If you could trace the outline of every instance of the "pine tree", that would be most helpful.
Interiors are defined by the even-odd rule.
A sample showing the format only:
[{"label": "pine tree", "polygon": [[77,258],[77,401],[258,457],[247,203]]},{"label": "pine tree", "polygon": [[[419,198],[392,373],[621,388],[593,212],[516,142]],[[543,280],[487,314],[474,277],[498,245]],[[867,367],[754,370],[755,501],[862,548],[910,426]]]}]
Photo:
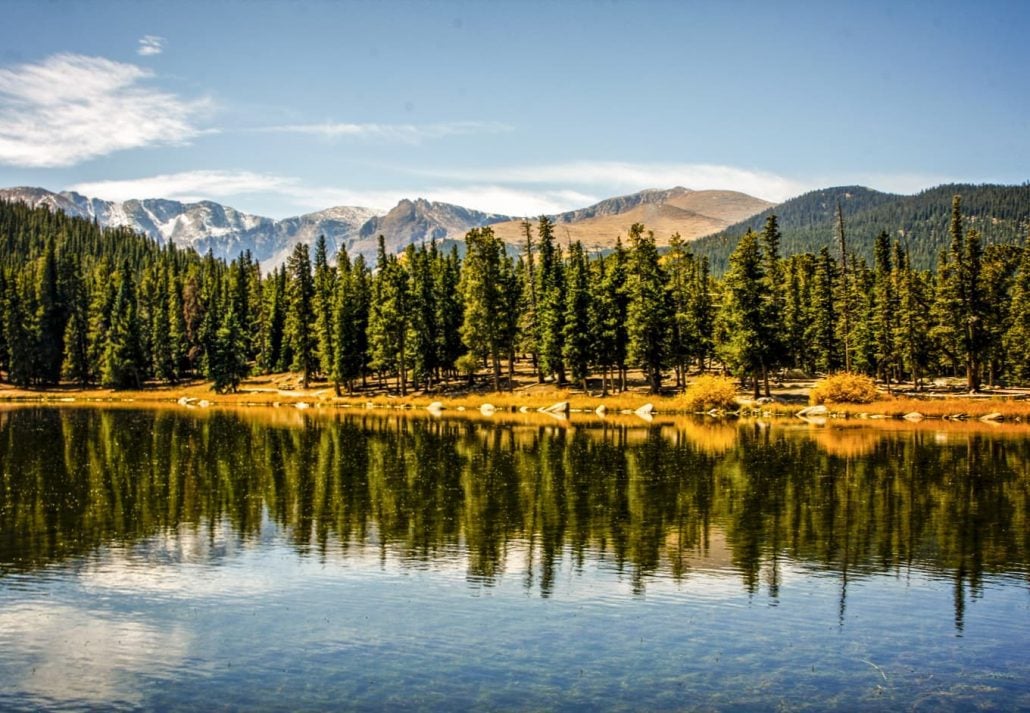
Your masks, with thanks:
[{"label": "pine tree", "polygon": [[723,352],[724,361],[739,373],[752,375],[754,398],[760,397],[760,380],[764,369],[765,347],[764,339],[767,322],[767,302],[763,293],[767,286],[762,253],[757,235],[749,230],[740,240],[729,261],[729,270],[726,276],[723,308],[727,337]]},{"label": "pine tree", "polygon": [[899,306],[895,290],[895,279],[891,256],[890,238],[886,232],[881,232],[877,237],[874,244],[874,277],[872,325],[877,375],[886,383],[889,393],[891,389],[891,379],[897,370],[898,356],[895,344]]},{"label": "pine tree", "polygon": [[609,389],[619,387],[610,372],[614,369],[621,375],[625,364],[627,339],[626,329],[625,256],[619,241],[614,252],[608,257],[601,257],[593,263],[595,275],[591,282],[593,293],[591,300],[593,315],[592,331],[595,341],[593,351],[602,376],[602,395],[607,396]]},{"label": "pine tree", "polygon": [[59,383],[64,352],[64,334],[67,317],[59,285],[57,261],[53,240],[47,240],[37,285],[36,312],[34,323],[35,358],[38,360],[37,377],[41,383],[50,385]]},{"label": "pine tree", "polygon": [[505,259],[503,244],[494,234],[490,227],[472,229],[466,235],[466,254],[462,272],[461,292],[464,303],[464,318],[461,330],[462,338],[468,351],[480,361],[489,359],[493,372],[494,390],[499,392],[501,372],[500,362],[504,346],[503,342],[502,325],[504,319],[501,287],[502,281],[502,263]]},{"label": "pine tree", "polygon": [[89,345],[89,311],[90,299],[78,265],[76,264],[68,275],[65,288],[69,310],[69,318],[66,326],[64,342],[65,350],[63,370],[67,377],[82,387],[93,381],[94,373],[90,360]]},{"label": "pine tree", "polygon": [[246,356],[246,347],[243,332],[236,314],[235,308],[230,304],[217,331],[213,352],[211,357],[210,376],[213,390],[218,393],[235,393],[248,372]]},{"label": "pine tree", "polygon": [[773,214],[768,217],[761,235],[765,294],[765,319],[763,329],[763,340],[764,348],[762,373],[766,395],[770,395],[768,376],[769,370],[779,368],[786,360],[786,348],[784,340],[786,331],[785,316],[785,277],[780,258],[780,246],[782,238],[779,228],[777,216]]},{"label": "pine tree", "polygon": [[325,236],[321,234],[316,242],[314,262],[314,287],[312,308],[314,312],[314,325],[317,341],[317,362],[320,373],[327,376],[331,375],[335,357],[334,331],[333,322],[335,283],[335,271],[329,267]]},{"label": "pine tree", "polygon": [[412,378],[416,389],[419,383],[424,383],[430,389],[438,364],[437,340],[437,314],[432,269],[432,264],[436,251],[435,242],[429,250],[424,245],[417,249],[413,245],[409,245],[405,253],[408,270],[411,319],[409,328],[408,343],[412,366]]},{"label": "pine tree", "polygon": [[346,250],[342,249],[337,257],[336,293],[334,303],[335,312],[334,319],[335,341],[335,360],[332,376],[337,393],[341,383],[346,385],[348,393],[353,393],[355,380],[360,376],[363,359],[364,334],[366,327],[367,315],[363,320],[359,312],[368,307],[363,304],[358,291],[358,280]]},{"label": "pine tree", "polygon": [[317,338],[315,332],[315,318],[313,306],[314,296],[314,286],[308,248],[307,244],[299,243],[294,249],[287,261],[287,306],[284,330],[284,338],[290,345],[293,358],[290,369],[301,374],[301,387],[307,390],[312,374],[318,369],[317,348]]},{"label": "pine tree", "polygon": [[895,246],[895,270],[898,276],[897,289],[899,310],[896,337],[903,368],[909,375],[914,389],[919,389],[922,377],[930,361],[930,347],[931,343],[930,324],[928,318],[929,304],[928,289],[926,283],[911,267],[908,255],[899,245]]},{"label": "pine tree", "polygon": [[436,345],[438,366],[441,375],[454,372],[456,361],[464,352],[460,329],[464,317],[459,286],[461,278],[461,264],[456,246],[445,256],[441,256],[434,262],[433,273],[434,301],[437,310],[436,321],[438,326],[437,341]]},{"label": "pine tree", "polygon": [[831,373],[839,369],[842,363],[836,329],[838,312],[835,302],[835,296],[837,280],[837,271],[828,249],[824,247],[820,252],[815,264],[813,279],[812,313],[809,319],[809,336],[807,340],[812,344],[816,369],[826,373]]},{"label": "pine tree", "polygon": [[696,350],[697,335],[693,333],[693,322],[691,318],[691,296],[696,286],[693,279],[694,268],[692,256],[687,253],[680,235],[676,233],[671,236],[669,252],[665,256],[664,267],[668,277],[668,288],[672,312],[670,347],[670,355],[675,371],[677,389],[683,386],[687,367]]},{"label": "pine tree", "polygon": [[787,362],[792,368],[804,370],[807,374],[814,372],[815,367],[811,344],[808,339],[810,330],[808,328],[810,316],[813,312],[812,303],[812,285],[814,277],[815,265],[813,256],[809,254],[792,255],[788,261],[786,296],[784,311],[785,346],[787,355]]},{"label": "pine tree", "polygon": [[669,326],[672,310],[666,289],[666,277],[661,267],[653,233],[644,234],[644,226],[638,223],[633,225],[629,230],[630,244],[627,289],[628,299],[627,312],[628,360],[643,370],[651,392],[657,394],[661,391],[662,369],[666,366],[669,353]]},{"label": "pine tree", "polygon": [[566,299],[563,332],[563,359],[569,370],[573,381],[581,384],[584,391],[587,391],[587,379],[594,341],[590,317],[591,311],[589,284],[589,268],[582,244],[578,241],[571,244],[566,270]]},{"label": "pine tree", "polygon": [[152,312],[152,325],[151,329],[152,339],[151,349],[152,371],[157,378],[170,383],[175,383],[177,379],[177,368],[173,341],[172,320],[170,314],[172,307],[172,302],[167,290],[168,280],[167,276],[161,275],[158,284],[163,287],[156,294]]},{"label": "pine tree", "polygon": [[1016,380],[1023,383],[1030,382],[1030,238],[1021,250],[1019,267],[1013,282],[1011,305],[1011,323],[1005,335],[1005,348],[1011,360],[1009,368]]},{"label": "pine tree", "polygon": [[10,280],[5,309],[6,324],[5,328],[8,350],[8,380],[13,384],[20,387],[25,387],[30,385],[32,378],[32,356],[33,352],[32,335],[26,327],[27,320],[23,305],[20,288],[16,281]]},{"label": "pine tree", "polygon": [[283,371],[292,360],[287,354],[287,341],[285,337],[286,326],[287,300],[286,292],[287,276],[284,266],[272,272],[263,290],[263,297],[265,317],[261,339],[260,365],[266,373]]},{"label": "pine tree", "polygon": [[564,385],[566,381],[562,339],[564,331],[564,280],[561,250],[554,244],[553,223],[545,216],[541,216],[537,224],[539,254],[540,260],[537,275],[538,283],[536,292],[538,304],[537,317],[538,333],[536,341],[539,351],[539,378],[541,383],[546,376],[553,376],[559,385]]},{"label": "pine tree", "polygon": [[145,361],[140,340],[140,326],[138,322],[135,287],[127,260],[117,276],[117,291],[111,314],[110,328],[107,334],[103,352],[101,370],[101,381],[106,386],[116,388],[140,388],[143,380],[142,375],[145,369]]},{"label": "pine tree", "polygon": [[709,261],[707,257],[696,260],[696,266],[689,307],[689,318],[690,322],[689,331],[694,341],[693,355],[697,362],[699,369],[705,370],[707,361],[713,355],[714,345],[714,307],[710,283]]},{"label": "pine tree", "polygon": [[400,394],[405,395],[407,390],[407,351],[406,342],[410,316],[408,312],[408,280],[406,270],[395,255],[386,255],[385,240],[382,234],[379,238],[376,274],[373,281],[368,328],[367,332],[371,359],[369,364],[381,374],[396,369]]}]

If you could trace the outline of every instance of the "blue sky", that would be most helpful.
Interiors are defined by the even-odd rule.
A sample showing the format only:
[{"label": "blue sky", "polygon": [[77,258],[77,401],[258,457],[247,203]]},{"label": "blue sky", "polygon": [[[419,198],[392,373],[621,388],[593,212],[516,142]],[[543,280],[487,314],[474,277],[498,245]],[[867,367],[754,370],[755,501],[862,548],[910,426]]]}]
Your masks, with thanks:
[{"label": "blue sky", "polygon": [[0,13],[0,186],[35,185],[113,199],[136,197],[208,198],[254,213],[281,218],[340,204],[390,208],[399,198],[421,196],[519,216],[562,210],[648,187],[730,188],[777,201],[816,187],[855,183],[907,193],[948,181],[1023,183],[1030,172],[1030,2],[710,2],[80,2],[4,0]]}]

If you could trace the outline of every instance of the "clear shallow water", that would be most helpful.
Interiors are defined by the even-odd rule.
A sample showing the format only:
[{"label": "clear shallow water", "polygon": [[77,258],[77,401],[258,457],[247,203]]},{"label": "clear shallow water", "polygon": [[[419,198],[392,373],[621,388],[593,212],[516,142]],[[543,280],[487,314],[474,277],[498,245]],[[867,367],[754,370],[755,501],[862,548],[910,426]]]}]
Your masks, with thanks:
[{"label": "clear shallow water", "polygon": [[32,408],[4,412],[0,425],[0,708],[223,710],[421,709],[561,710],[915,710],[1030,709],[1030,531],[1030,441],[1021,437],[955,432],[813,431],[688,424],[660,427],[477,426],[468,422],[368,417],[300,417],[282,424],[248,414]]}]

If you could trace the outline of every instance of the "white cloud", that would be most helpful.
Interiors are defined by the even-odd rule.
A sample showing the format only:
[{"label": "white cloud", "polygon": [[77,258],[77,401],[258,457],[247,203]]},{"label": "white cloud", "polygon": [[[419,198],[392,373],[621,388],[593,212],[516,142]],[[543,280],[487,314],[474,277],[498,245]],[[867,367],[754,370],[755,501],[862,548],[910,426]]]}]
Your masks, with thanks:
[{"label": "white cloud", "polygon": [[736,190],[775,202],[797,195],[813,186],[769,172],[712,164],[660,163],[637,163],[606,161],[580,161],[536,166],[515,166],[468,170],[418,171],[421,175],[476,181],[491,181],[503,184],[512,183],[590,187],[606,196],[652,188],[666,188],[678,185],[697,190],[708,189]]},{"label": "white cloud", "polygon": [[419,195],[429,200],[451,203],[484,211],[519,217],[558,213],[584,207],[601,200],[595,196],[571,190],[521,190],[498,185],[484,185],[482,186],[442,187],[430,189]]},{"label": "white cloud", "polygon": [[71,185],[68,189],[90,197],[96,197],[116,201],[150,198],[163,198],[188,202],[207,199],[218,199],[247,194],[275,192],[290,194],[302,191],[298,179],[246,171],[198,170],[131,179],[84,182]]},{"label": "white cloud", "polygon": [[304,134],[327,139],[349,138],[368,139],[411,144],[417,144],[425,140],[438,139],[453,136],[473,134],[493,134],[513,131],[513,126],[497,122],[461,121],[420,125],[416,124],[347,123],[331,122],[312,124],[302,124],[268,127],[260,130],[267,132]]},{"label": "white cloud", "polygon": [[160,54],[164,51],[165,38],[154,35],[146,35],[139,39],[137,53],[142,56],[151,56]]},{"label": "white cloud", "polygon": [[0,70],[0,164],[30,167],[51,167],[68,166],[116,151],[153,145],[183,143],[203,132],[193,122],[211,107],[206,100],[188,100],[141,85],[152,73],[140,67],[103,58],[59,53],[37,64],[25,64]]},{"label": "white cloud", "polygon": [[455,204],[484,211],[516,216],[531,216],[561,212],[591,204],[599,200],[596,196],[571,190],[549,189],[530,190],[493,185],[439,186],[412,188],[357,190],[344,187],[307,185],[298,178],[246,171],[216,170],[198,170],[130,179],[80,182],[66,187],[83,195],[116,201],[150,198],[163,198],[188,202],[211,199],[232,204],[235,197],[262,194],[278,196],[301,211],[314,211],[342,205],[370,207],[384,212],[404,198],[418,198]]}]

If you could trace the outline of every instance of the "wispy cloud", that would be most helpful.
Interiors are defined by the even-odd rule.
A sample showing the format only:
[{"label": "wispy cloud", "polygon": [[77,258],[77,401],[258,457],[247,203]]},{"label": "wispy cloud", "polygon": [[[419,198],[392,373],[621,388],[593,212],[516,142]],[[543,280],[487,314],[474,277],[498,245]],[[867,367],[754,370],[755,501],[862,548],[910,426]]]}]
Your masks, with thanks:
[{"label": "wispy cloud", "polygon": [[776,202],[797,195],[811,187],[807,183],[768,172],[725,165],[677,163],[637,163],[606,161],[580,161],[552,164],[511,166],[482,169],[417,170],[416,174],[451,180],[490,181],[502,184],[514,184],[559,185],[569,187],[590,187],[593,191],[608,195],[651,188],[664,188],[679,185],[694,189],[712,189],[735,190]]},{"label": "wispy cloud", "polygon": [[298,179],[246,171],[210,170],[191,171],[131,179],[84,182],[72,185],[67,188],[87,196],[117,201],[150,198],[163,198],[188,202],[209,199],[221,199],[237,196],[262,193],[282,193],[288,195],[296,195],[305,192]]},{"label": "wispy cloud", "polygon": [[[385,212],[404,198],[424,198],[428,200],[450,203],[484,211],[515,216],[530,216],[555,213],[586,206],[600,199],[597,195],[562,189],[530,189],[489,184],[463,185],[441,185],[376,189],[356,189],[342,186],[314,185],[295,177],[236,170],[197,170],[128,179],[78,182],[65,188],[87,196],[117,201],[151,198],[163,198],[187,202],[214,200],[238,207],[237,200],[253,205],[255,197],[273,198],[272,204],[291,206],[295,213],[316,211],[335,206],[362,206]],[[281,210],[259,212],[264,215],[275,213],[274,217],[285,217]]]},{"label": "wispy cloud", "polygon": [[0,164],[30,167],[54,167],[67,166],[117,151],[154,145],[184,143],[202,133],[195,122],[211,108],[207,100],[190,100],[143,85],[153,74],[144,68],[103,58],[60,53],[36,64],[24,64],[0,70]]},{"label": "wispy cloud", "polygon": [[268,127],[259,130],[266,132],[304,134],[327,139],[354,138],[413,144],[417,144],[423,141],[470,134],[494,134],[512,131],[512,126],[499,122],[461,121],[441,123],[421,124],[352,123],[332,122],[287,125]]},{"label": "wispy cloud", "polygon": [[163,52],[166,40],[162,37],[154,35],[146,35],[138,40],[138,44],[137,53],[142,56],[149,56],[158,55]]}]

